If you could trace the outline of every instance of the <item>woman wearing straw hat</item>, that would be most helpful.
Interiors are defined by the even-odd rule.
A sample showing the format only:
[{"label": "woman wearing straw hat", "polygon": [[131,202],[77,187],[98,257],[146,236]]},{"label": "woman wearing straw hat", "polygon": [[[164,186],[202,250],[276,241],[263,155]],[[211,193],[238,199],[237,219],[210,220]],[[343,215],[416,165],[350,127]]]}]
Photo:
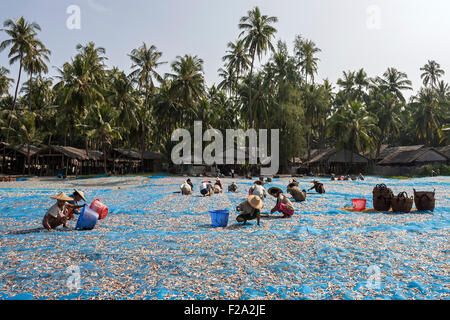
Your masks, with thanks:
[{"label": "woman wearing straw hat", "polygon": [[236,192],[237,190],[237,186],[235,182],[232,182],[232,184],[228,186],[228,192]]},{"label": "woman wearing straw hat", "polygon": [[63,191],[58,195],[50,198],[58,201],[46,212],[42,223],[44,227],[48,230],[52,230],[61,225],[65,228],[68,228],[67,224],[68,218],[68,208],[74,209],[78,209],[86,205],[80,206],[75,206],[67,202],[69,201],[73,201],[73,198],[69,197]]},{"label": "woman wearing straw hat", "polygon": [[186,180],[180,187],[181,189],[182,195],[190,195],[192,193],[192,189],[190,185]]},{"label": "woman wearing straw hat", "polygon": [[288,186],[288,191],[294,199],[294,200],[298,202],[302,202],[306,200],[307,193],[306,190],[299,190],[301,189],[297,186]]},{"label": "woman wearing straw hat", "polygon": [[253,186],[249,189],[249,195],[256,195],[260,197],[261,199],[266,198],[267,194],[265,188],[263,187],[264,183],[264,182],[263,182],[259,180],[255,181]]},{"label": "woman wearing straw hat", "polygon": [[221,193],[223,189],[223,188],[220,178],[216,178],[216,180],[214,186],[214,193]]},{"label": "woman wearing straw hat", "polygon": [[[68,201],[68,203],[74,206],[78,206],[78,202],[79,202],[82,200],[86,202],[87,201],[85,197],[84,192],[80,191],[81,190],[74,189],[74,191],[72,195],[70,196],[73,200],[72,201]],[[80,210],[76,209],[72,209],[74,210],[69,210],[68,219],[71,220],[75,214],[79,215],[81,213]]]},{"label": "woman wearing straw hat", "polygon": [[294,207],[291,201],[283,194],[282,189],[275,187],[273,187],[269,188],[268,193],[278,199],[275,207],[272,209],[270,213],[272,214],[276,212],[280,212],[283,213],[283,218],[287,218],[291,217],[294,213]]},{"label": "woman wearing straw hat", "polygon": [[200,192],[202,195],[203,196],[211,196],[213,192],[213,187],[211,183],[211,181],[207,180],[203,181],[202,181],[200,185]]},{"label": "woman wearing straw hat", "polygon": [[325,189],[323,184],[316,180],[313,180],[313,182],[314,186],[307,190],[309,191],[313,189],[315,189],[316,192],[320,194],[324,194],[325,193]]},{"label": "woman wearing straw hat", "polygon": [[236,211],[241,212],[236,219],[237,222],[244,222],[244,224],[246,224],[248,220],[258,219],[257,220],[257,224],[259,227],[260,223],[260,209],[262,209],[264,205],[264,204],[260,197],[255,195],[250,195],[247,199],[247,200],[243,202],[236,207]]}]

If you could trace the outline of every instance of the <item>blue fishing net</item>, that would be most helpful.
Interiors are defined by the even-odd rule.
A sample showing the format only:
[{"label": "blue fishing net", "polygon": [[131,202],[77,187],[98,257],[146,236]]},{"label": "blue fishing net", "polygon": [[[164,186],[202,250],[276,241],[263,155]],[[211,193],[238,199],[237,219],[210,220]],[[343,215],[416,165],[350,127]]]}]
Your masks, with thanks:
[{"label": "blue fishing net", "polygon": [[[236,179],[238,192],[202,197],[199,192],[200,178],[193,178],[194,194],[182,197],[178,190],[184,179],[164,176],[142,178],[139,186],[123,188],[112,187],[84,189],[90,203],[98,198],[110,208],[107,218],[98,222],[94,230],[84,231],[58,229],[54,233],[43,230],[41,222],[46,210],[54,203],[49,197],[63,191],[71,195],[73,188],[0,188],[0,299],[295,299],[448,299],[448,238],[450,203],[450,179],[445,177],[402,180],[369,177],[364,181],[325,181],[326,195],[308,194],[305,203],[294,203],[295,215],[290,219],[279,219],[280,214],[268,215],[276,200],[269,195],[266,199],[260,228],[254,220],[245,225],[236,223],[236,206],[245,200],[253,181]],[[413,212],[409,214],[379,213],[360,214],[341,210],[346,206],[351,206],[353,198],[366,198],[368,207],[372,205],[372,188],[379,183],[384,183],[396,193],[436,190],[436,208],[434,212]],[[210,212],[214,210],[231,210],[227,228],[212,228]],[[68,283],[73,265],[79,272],[79,286],[75,289]],[[276,179],[264,187],[276,186],[286,191],[287,179]],[[311,179],[299,179],[301,189],[312,187]],[[233,180],[221,180],[225,187]],[[76,220],[69,223],[74,228]]]}]

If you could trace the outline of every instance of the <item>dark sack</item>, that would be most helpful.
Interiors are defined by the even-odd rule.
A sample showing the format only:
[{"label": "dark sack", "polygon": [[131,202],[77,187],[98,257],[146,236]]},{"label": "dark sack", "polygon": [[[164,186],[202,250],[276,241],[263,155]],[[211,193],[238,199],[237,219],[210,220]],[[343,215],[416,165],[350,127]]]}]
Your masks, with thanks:
[{"label": "dark sack", "polygon": [[414,200],[417,210],[422,211],[432,211],[433,213],[435,206],[435,189],[433,192],[429,192],[423,191],[425,192],[417,192],[414,188]]},{"label": "dark sack", "polygon": [[409,198],[406,192],[402,192],[397,196],[393,197],[391,202],[392,210],[395,212],[399,212],[408,213],[411,211],[413,203],[413,197]]},{"label": "dark sack", "polygon": [[389,188],[384,184],[378,184],[373,190],[373,206],[376,211],[389,211],[391,207],[391,203],[393,196],[392,190]]}]

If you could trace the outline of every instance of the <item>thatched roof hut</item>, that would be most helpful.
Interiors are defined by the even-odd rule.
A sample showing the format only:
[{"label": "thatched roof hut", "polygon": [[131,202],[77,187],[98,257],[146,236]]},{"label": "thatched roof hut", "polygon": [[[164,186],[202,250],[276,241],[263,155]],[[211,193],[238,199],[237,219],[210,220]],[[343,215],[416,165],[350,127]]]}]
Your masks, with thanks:
[{"label": "thatched roof hut", "polygon": [[307,164],[312,168],[319,172],[326,173],[347,174],[351,172],[356,173],[363,172],[367,172],[367,167],[369,162],[368,158],[365,157],[357,153],[355,153],[345,149],[340,150],[333,148],[317,153],[315,157],[310,160]]},{"label": "thatched roof hut", "polygon": [[118,148],[114,148],[113,151],[115,153],[115,157],[116,159],[127,160],[141,160],[141,153],[133,150],[130,150]]},{"label": "thatched roof hut", "polygon": [[446,164],[449,158],[434,148],[421,148],[416,150],[403,151],[399,151],[392,154],[388,156],[378,163],[378,165],[385,166],[420,166],[428,164],[439,165]]},{"label": "thatched roof hut", "polygon": [[[4,160],[5,164],[5,168],[4,172],[25,173],[25,170],[28,164],[28,155],[30,158],[30,168],[29,172],[33,171],[37,161],[35,156],[41,149],[31,144],[29,145],[25,144],[19,145],[14,145],[4,142],[0,142],[0,154],[3,158],[3,153],[5,156]],[[3,161],[1,163],[3,166]],[[33,168],[33,170],[30,169]]]},{"label": "thatched roof hut", "polygon": [[90,150],[89,149],[87,153],[86,150],[67,146],[51,146],[41,153],[43,155],[48,152],[48,154],[57,154],[59,153],[70,159],[74,159],[82,161],[87,160],[92,160],[97,161],[101,160],[103,153],[99,151]]},{"label": "thatched roof hut", "polygon": [[367,164],[369,159],[363,156],[345,149],[339,151],[335,148],[332,148],[319,153],[313,158],[308,162],[309,164],[322,163],[329,163],[358,164],[358,163]]},{"label": "thatched roof hut", "polygon": [[91,174],[100,171],[101,165],[100,163],[103,158],[103,153],[95,150],[87,150],[66,146],[59,146],[54,145],[41,149],[38,153],[39,161],[42,166],[42,175],[54,175],[56,172],[61,171],[65,168],[67,173],[78,173],[77,169],[82,171],[79,173]]},{"label": "thatched roof hut", "polygon": [[444,147],[434,148],[438,151],[443,154],[448,158],[450,159],[450,145],[448,145]]}]

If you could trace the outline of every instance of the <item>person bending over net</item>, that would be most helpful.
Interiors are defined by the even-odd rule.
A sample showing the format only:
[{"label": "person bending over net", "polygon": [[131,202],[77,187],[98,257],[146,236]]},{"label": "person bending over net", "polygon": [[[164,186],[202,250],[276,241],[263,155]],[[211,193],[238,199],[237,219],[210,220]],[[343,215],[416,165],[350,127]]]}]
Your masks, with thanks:
[{"label": "person bending over net", "polygon": [[239,222],[244,222],[245,225],[249,220],[257,219],[257,225],[260,226],[260,210],[263,208],[264,204],[260,197],[255,195],[250,195],[247,200],[243,202],[236,207],[236,211],[243,212],[237,216],[236,221]]},{"label": "person bending over net", "polygon": [[273,214],[276,212],[279,212],[283,214],[283,218],[289,218],[293,216],[294,212],[294,207],[291,201],[285,196],[284,195],[281,189],[276,187],[271,187],[273,188],[269,188],[268,193],[274,197],[278,199],[277,200],[276,206],[272,209],[270,213]]},{"label": "person bending over net", "polygon": [[68,201],[73,201],[74,199],[68,196],[63,192],[58,195],[50,198],[58,201],[50,208],[49,208],[44,217],[42,223],[45,229],[50,230],[54,229],[62,224],[63,227],[68,229],[67,222],[69,220],[69,216],[74,209],[78,209],[83,207],[86,205],[79,206],[68,203]]},{"label": "person bending over net", "polygon": [[324,194],[325,193],[325,189],[323,184],[316,180],[313,181],[314,186],[307,190],[309,191],[313,189],[315,189],[316,192],[320,194]]}]

